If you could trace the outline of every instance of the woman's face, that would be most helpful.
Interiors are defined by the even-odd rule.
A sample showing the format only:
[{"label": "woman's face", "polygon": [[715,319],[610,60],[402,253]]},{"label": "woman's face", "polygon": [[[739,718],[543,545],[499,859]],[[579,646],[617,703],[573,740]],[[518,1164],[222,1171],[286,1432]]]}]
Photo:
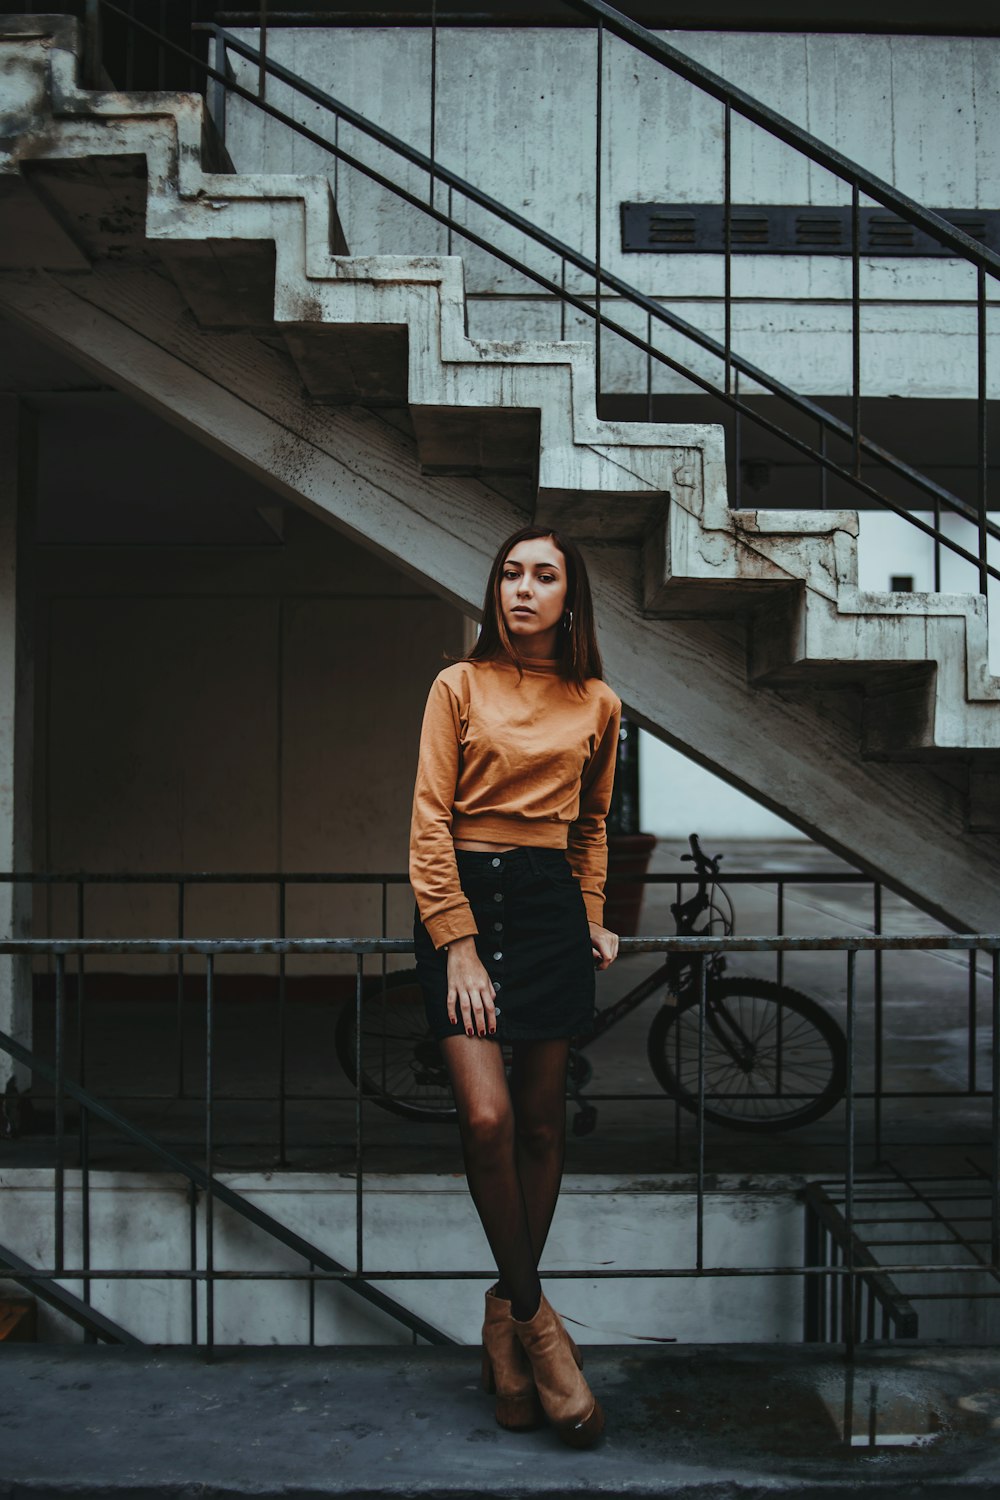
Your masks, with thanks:
[{"label": "woman's face", "polygon": [[501,572],[500,599],[505,622],[512,638],[528,654],[551,657],[557,655],[558,630],[566,607],[567,578],[565,557],[549,536],[521,541],[508,553]]}]

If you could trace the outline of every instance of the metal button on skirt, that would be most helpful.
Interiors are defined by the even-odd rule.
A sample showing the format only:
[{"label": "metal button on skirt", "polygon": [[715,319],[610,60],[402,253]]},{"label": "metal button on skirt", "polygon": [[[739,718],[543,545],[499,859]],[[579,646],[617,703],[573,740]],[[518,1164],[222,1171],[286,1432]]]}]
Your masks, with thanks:
[{"label": "metal button on skirt", "polygon": [[[460,882],[470,903],[478,931],[475,948],[494,986],[498,1010],[497,1041],[537,1040],[587,1035],[594,1023],[595,973],[586,911],[580,888],[563,850],[523,846],[504,852],[455,850]],[[453,1025],[447,1015],[447,953],[436,950],[415,909],[414,938],[417,975],[423,991],[429,1028],[437,1039],[463,1033],[461,1018]]]}]

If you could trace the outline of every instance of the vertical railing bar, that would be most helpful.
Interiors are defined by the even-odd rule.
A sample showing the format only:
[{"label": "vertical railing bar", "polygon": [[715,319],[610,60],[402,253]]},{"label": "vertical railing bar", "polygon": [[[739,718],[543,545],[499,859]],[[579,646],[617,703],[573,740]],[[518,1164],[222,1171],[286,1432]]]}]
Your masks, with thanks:
[{"label": "vertical railing bar", "polygon": [[[881,1161],[884,1046],[884,996],[883,951],[877,948],[873,953],[874,1015],[874,1042],[873,1119],[875,1159]],[[881,882],[875,881],[873,885],[873,922],[876,935],[881,935],[883,930],[883,895]]]},{"label": "vertical railing bar", "polygon": [[987,471],[988,449],[987,416],[987,363],[986,270],[981,264],[977,269],[977,342],[978,350],[977,367],[977,417],[978,421],[977,442],[977,500],[978,524],[979,592],[986,598],[988,591],[989,576],[987,570],[988,562]]},{"label": "vertical railing bar", "polygon": [[[282,1166],[287,1165],[287,1023],[286,956],[283,951],[279,956],[279,1119],[279,1161]],[[287,893],[287,881],[282,877],[279,881],[279,936],[283,941],[286,937]]]},{"label": "vertical railing bar", "polygon": [[356,959],[355,1028],[355,1180],[356,1238],[356,1269],[359,1274],[363,1271],[363,1074],[362,1030],[363,984],[363,954],[358,953]]},{"label": "vertical railing bar", "polygon": [[700,953],[695,956],[696,976],[696,991],[698,1007],[698,1083],[697,1114],[697,1191],[696,1214],[696,1267],[700,1272],[704,1266],[704,1203],[705,1181],[705,1078],[704,1073],[705,1059],[706,983],[705,955]]},{"label": "vertical railing bar", "polygon": [[135,0],[129,0],[128,13],[129,19],[126,24],[125,59],[125,92],[132,91],[134,84],[135,60],[135,31],[133,23],[135,16]]},{"label": "vertical railing bar", "polygon": [[[739,509],[741,505],[742,485],[742,411],[738,406],[735,412],[734,431],[734,478],[735,508]],[[738,368],[734,372],[734,396],[739,401],[740,385],[740,372]]]},{"label": "vertical railing bar", "polygon": [[595,387],[599,418],[602,389],[602,337],[601,320],[602,300],[601,289],[602,233],[602,162],[603,140],[603,61],[604,31],[603,20],[599,19],[597,23],[596,119],[595,126],[595,224],[594,247],[595,275]]},{"label": "vertical railing bar", "polygon": [[978,1078],[977,1057],[977,1026],[978,992],[977,953],[971,949],[968,955],[968,994],[967,1015],[968,1037],[967,1063],[968,1079],[967,1087],[970,1095],[976,1092]]},{"label": "vertical railing bar", "polygon": [[159,0],[159,36],[157,58],[157,86],[160,91],[166,90],[166,50],[163,44],[163,40],[166,34],[167,10],[167,0]]},{"label": "vertical railing bar", "polygon": [[727,395],[731,393],[732,365],[732,242],[731,197],[731,105],[728,99],[724,103],[724,309],[724,387]]},{"label": "vertical railing bar", "polygon": [[431,13],[431,54],[429,158],[431,163],[428,188],[430,207],[435,207],[436,178],[434,169],[436,158],[436,109],[437,87],[437,0],[432,0]]},{"label": "vertical railing bar", "polygon": [[449,221],[447,229],[447,251],[448,255],[453,255],[453,221],[454,217],[453,206],[453,187],[449,183],[448,190],[448,217]]},{"label": "vertical railing bar", "polygon": [[[679,1090],[674,1095],[674,1115],[673,1130],[674,1152],[674,1168],[680,1168],[682,1157],[682,1114],[679,1099]],[[678,1023],[672,1029],[674,1036],[674,1076],[679,1078],[681,1074],[681,1027]],[[681,893],[681,881],[676,882],[676,900],[679,905]]]},{"label": "vertical railing bar", "polygon": [[259,53],[257,97],[261,100],[266,100],[268,33],[268,7],[267,0],[260,0],[259,17]]},{"label": "vertical railing bar", "polygon": [[566,302],[565,298],[566,286],[566,261],[564,255],[560,262],[561,269],[560,276],[561,285],[563,296],[560,301],[560,341],[566,341]]},{"label": "vertical railing bar", "polygon": [[856,180],[852,185],[852,416],[853,438],[853,473],[856,478],[860,478],[861,470],[860,428],[861,424],[860,303],[860,193]]},{"label": "vertical railing bar", "polygon": [[[840,1279],[836,1274],[831,1274],[829,1279],[830,1285],[829,1329],[830,1342],[839,1342],[842,1330],[842,1312],[840,1299],[841,1287]],[[831,1239],[829,1264],[832,1273],[836,1272],[841,1260],[840,1247],[836,1239]]]},{"label": "vertical railing bar", "polygon": [[57,1273],[62,1271],[64,1264],[65,1226],[64,1107],[63,1103],[64,1065],[65,955],[58,953],[55,960],[55,1162],[54,1245],[54,1263]]},{"label": "vertical railing bar", "polygon": [[652,344],[652,313],[647,313],[646,341],[647,345],[646,370],[646,420],[651,423],[653,419],[653,367]]},{"label": "vertical railing bar", "polygon": [[941,592],[941,564],[942,556],[941,533],[941,521],[942,513],[939,499],[935,496],[933,504],[934,524],[934,541],[933,545],[934,567],[933,588],[935,592]]},{"label": "vertical railing bar", "polygon": [[[197,1272],[198,1266],[198,1190],[192,1181],[188,1192],[189,1214],[189,1262],[192,1273]],[[192,1347],[198,1346],[198,1284],[196,1276],[192,1274],[189,1285],[189,1303],[191,1336],[190,1341]]]},{"label": "vertical railing bar", "polygon": [[[84,1270],[90,1270],[90,1234],[91,1230],[89,1148],[89,1111],[81,1104],[79,1115],[79,1156],[81,1179],[81,1218],[82,1266]],[[77,957],[77,993],[76,997],[77,1027],[77,1079],[82,1088],[87,1086],[85,976],[85,958],[82,952]],[[77,883],[77,934],[82,941],[85,936],[86,915],[85,908],[85,886],[82,880]],[[82,1300],[89,1305],[91,1301],[91,1285],[89,1277],[83,1281]],[[97,1343],[96,1335],[88,1328],[84,1336],[86,1343]]]},{"label": "vertical railing bar", "polygon": [[[828,507],[828,472],[826,463],[821,461],[819,465],[820,508],[824,510]],[[819,425],[819,449],[821,460],[825,460],[827,455],[827,442],[828,432],[826,423],[820,420]]]},{"label": "vertical railing bar", "polygon": [[[185,979],[185,965],[183,952],[178,952],[177,960],[177,1099],[183,1098],[186,1084],[185,1073],[185,1049],[186,1035],[184,1001]],[[186,888],[184,880],[179,880],[177,891],[177,937],[179,942],[185,935],[185,904]]]},{"label": "vertical railing bar", "polygon": [[84,43],[85,48],[84,87],[93,90],[99,90],[101,86],[101,67],[102,51],[101,14],[100,0],[86,0]]},{"label": "vertical railing bar", "polygon": [[[309,1347],[315,1347],[315,1298],[316,1282],[311,1276],[308,1282],[308,1341]],[[309,1265],[310,1272],[315,1270],[315,1263],[310,1260]]]},{"label": "vertical railing bar", "polygon": [[991,1141],[992,1166],[991,1181],[991,1263],[994,1270],[1000,1270],[1000,950],[993,948],[992,953],[992,969],[991,1008],[992,1012]]},{"label": "vertical railing bar", "polygon": [[847,1074],[845,1095],[846,1113],[846,1167],[844,1213],[846,1232],[845,1262],[849,1274],[845,1278],[843,1296],[846,1352],[848,1359],[853,1358],[855,1345],[854,1310],[855,1286],[853,1273],[855,1144],[855,1032],[856,1010],[856,949],[848,949],[847,954],[847,999],[846,1022]]},{"label": "vertical railing bar", "polygon": [[[227,90],[225,82],[227,61],[226,43],[224,34],[221,30],[216,32],[214,40],[214,65],[216,72],[221,76],[212,83],[214,103],[213,113],[215,126],[223,145],[226,141],[227,109]],[[333,165],[336,171],[336,157]]]},{"label": "vertical railing bar", "polygon": [[[775,1039],[776,1047],[775,1094],[780,1097],[783,1085],[783,1035],[784,1009],[779,1005],[777,1009],[776,1032]],[[785,888],[784,881],[779,879],[777,884],[776,917],[778,936],[784,936],[784,904]],[[779,949],[776,953],[776,980],[780,988],[784,981],[784,953]]]},{"label": "vertical railing bar", "polygon": [[214,1313],[214,1201],[213,1182],[214,1068],[213,1045],[214,1019],[214,954],[208,953],[206,958],[205,1023],[205,1161],[206,1183],[204,1203],[205,1221],[206,1317],[206,1343],[209,1351],[213,1350],[215,1338]]},{"label": "vertical railing bar", "polygon": [[[335,153],[333,165],[334,179],[333,183],[334,201],[337,208],[338,218],[342,224],[342,214],[339,196],[339,182],[340,158]],[[334,118],[334,146],[339,149],[340,113],[335,113]]]}]

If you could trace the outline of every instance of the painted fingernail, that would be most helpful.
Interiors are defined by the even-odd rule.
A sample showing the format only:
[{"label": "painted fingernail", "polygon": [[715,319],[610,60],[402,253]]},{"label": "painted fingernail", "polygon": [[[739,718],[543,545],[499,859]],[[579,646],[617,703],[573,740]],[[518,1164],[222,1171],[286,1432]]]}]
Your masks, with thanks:
[{"label": "painted fingernail", "polygon": [[470,1038],[474,1035],[473,1029],[471,1026],[467,1028],[467,1034]]}]

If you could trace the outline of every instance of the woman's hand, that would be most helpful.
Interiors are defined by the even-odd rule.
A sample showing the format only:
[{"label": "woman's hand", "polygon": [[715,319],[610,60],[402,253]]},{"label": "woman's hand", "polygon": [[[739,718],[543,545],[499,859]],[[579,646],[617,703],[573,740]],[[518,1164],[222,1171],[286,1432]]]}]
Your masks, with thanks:
[{"label": "woman's hand", "polygon": [[447,1014],[454,1025],[460,1017],[468,1036],[494,1035],[496,1031],[495,991],[477,952],[473,935],[454,940],[448,945],[447,964],[448,991],[447,996]]},{"label": "woman's hand", "polygon": [[589,924],[592,947],[597,970],[606,970],[617,957],[619,949],[619,936],[592,920]]}]

